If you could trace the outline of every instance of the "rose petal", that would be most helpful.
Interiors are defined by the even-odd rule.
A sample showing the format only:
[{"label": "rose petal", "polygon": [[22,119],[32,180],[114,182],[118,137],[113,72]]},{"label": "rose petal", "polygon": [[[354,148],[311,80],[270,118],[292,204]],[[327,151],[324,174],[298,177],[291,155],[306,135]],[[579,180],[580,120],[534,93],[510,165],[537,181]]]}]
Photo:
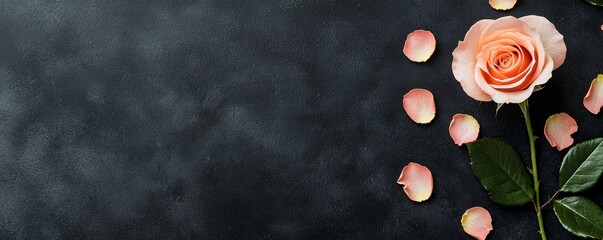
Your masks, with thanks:
[{"label": "rose petal", "polygon": [[553,23],[552,23],[547,19],[541,16],[529,15],[530,16],[521,17],[520,20],[527,24],[532,30],[540,35],[540,40],[542,43],[546,52],[546,53],[550,55],[554,62],[553,70],[556,69],[564,63],[566,56],[567,49],[564,41],[564,37],[557,31]]},{"label": "rose petal", "polygon": [[426,62],[431,56],[435,50],[436,44],[436,40],[434,36],[430,31],[422,30],[416,30],[408,35],[403,48],[403,52],[411,61],[416,62]]},{"label": "rose petal", "polygon": [[[531,57],[536,55],[537,48],[532,45],[532,41],[526,35],[510,32],[501,34],[499,36],[506,38],[493,41],[483,46],[482,50],[477,56],[477,67],[483,72],[482,74],[487,83],[496,90],[500,91],[511,92],[523,90],[533,83],[534,71],[538,71],[543,64],[536,65],[536,61]],[[490,64],[488,60],[490,56],[503,46],[509,46],[513,45],[517,47],[522,55],[522,64],[512,76],[505,76],[501,73],[497,74],[497,70],[489,68]],[[502,78],[497,78],[496,75],[503,75]]]},{"label": "rose petal", "polygon": [[455,114],[449,126],[449,133],[455,144],[459,146],[463,144],[472,142],[476,140],[478,136],[479,132],[480,126],[476,119],[470,115],[466,114]]},{"label": "rose petal", "polygon": [[419,164],[411,162],[406,166],[404,167],[398,180],[397,179],[397,184],[404,185],[403,189],[410,200],[417,202],[421,202],[427,200],[431,195],[433,188],[433,180],[432,175],[429,169]]},{"label": "rose petal", "polygon": [[465,232],[479,240],[484,240],[491,230],[493,230],[491,214],[485,209],[481,207],[474,207],[467,210],[462,216],[461,223]]},{"label": "rose petal", "polygon": [[433,94],[429,91],[424,89],[411,89],[408,93],[404,95],[403,102],[403,106],[406,112],[411,119],[415,122],[421,124],[426,124],[432,121],[435,116],[436,109],[435,108],[435,103]]},{"label": "rose petal", "polygon": [[[526,22],[512,16],[505,16],[499,18],[495,20],[485,28],[480,36],[480,45],[482,46],[493,41],[501,38],[500,34],[509,33],[515,33],[525,35],[528,39],[537,40],[541,37],[537,34],[539,33],[534,32]],[[534,41],[533,44],[540,43],[540,41]]]},{"label": "rose petal", "polygon": [[576,122],[572,117],[565,113],[559,113],[551,116],[547,119],[545,124],[544,131],[545,136],[549,142],[552,147],[557,147],[557,150],[560,151],[572,145],[574,140],[570,135],[578,131],[578,126]]},{"label": "rose petal", "polygon": [[520,45],[528,50],[533,58],[534,65],[529,67],[529,73],[518,80],[521,80],[520,85],[516,86],[519,89],[508,90],[496,89],[487,81],[492,79],[481,72],[488,70],[485,61],[479,61],[487,56],[482,56],[483,52],[477,55],[477,67],[475,73],[475,78],[476,82],[481,89],[492,97],[493,101],[500,103],[518,103],[523,101],[531,95],[535,86],[546,83],[552,75],[551,72],[554,66],[554,63],[550,55],[545,54],[544,45],[539,41],[534,41],[534,39],[540,39],[539,34],[535,32],[523,21],[512,16],[506,16],[496,20],[485,29],[483,30],[481,42],[488,43],[495,41],[504,35],[504,38],[511,38]]},{"label": "rose petal", "polygon": [[484,77],[481,73],[479,68],[476,68],[475,77],[477,83],[486,93],[490,94],[494,102],[499,103],[520,103],[524,101],[529,97],[530,97],[536,86],[546,83],[548,79],[552,78],[553,61],[548,54],[546,57],[545,65],[540,74],[532,83],[529,87],[523,90],[515,92],[504,92],[496,90],[491,86],[487,82]]},{"label": "rose petal", "polygon": [[508,10],[512,8],[513,8],[517,1],[518,0],[489,0],[489,5],[490,3],[491,7],[497,10]]},{"label": "rose petal", "polygon": [[489,94],[485,93],[476,83],[474,75],[477,60],[475,56],[481,49],[480,41],[482,32],[495,20],[487,19],[485,20],[480,20],[472,26],[466,34],[464,40],[459,42],[457,47],[452,54],[453,56],[452,69],[455,79],[460,82],[463,89],[469,96],[479,101],[493,101]]},{"label": "rose petal", "polygon": [[601,107],[603,107],[603,74],[599,74],[597,78],[593,80],[589,89],[583,101],[583,105],[587,108],[587,110],[594,114],[598,114],[600,111]]}]

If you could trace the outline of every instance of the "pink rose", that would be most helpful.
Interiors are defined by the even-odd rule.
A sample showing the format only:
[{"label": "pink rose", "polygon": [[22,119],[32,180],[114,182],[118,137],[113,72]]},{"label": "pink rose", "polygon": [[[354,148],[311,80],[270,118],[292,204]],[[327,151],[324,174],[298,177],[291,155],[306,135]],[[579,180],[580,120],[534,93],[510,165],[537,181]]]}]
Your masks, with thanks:
[{"label": "pink rose", "polygon": [[552,76],[552,71],[560,66],[564,62],[567,50],[562,35],[558,32],[553,24],[543,17],[530,15],[518,19],[511,16],[503,17],[496,20],[487,19],[479,21],[472,26],[466,34],[464,41],[460,41],[457,47],[453,52],[452,68],[454,76],[461,84],[464,91],[471,97],[480,101],[493,101],[499,103],[519,103],[525,101],[532,93],[535,87],[546,83]]}]

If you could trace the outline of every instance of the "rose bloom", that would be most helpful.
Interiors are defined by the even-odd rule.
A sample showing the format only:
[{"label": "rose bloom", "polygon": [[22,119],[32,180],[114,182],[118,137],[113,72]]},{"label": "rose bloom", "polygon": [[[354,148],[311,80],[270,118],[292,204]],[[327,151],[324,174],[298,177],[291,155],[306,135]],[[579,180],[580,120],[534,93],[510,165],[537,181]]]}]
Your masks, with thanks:
[{"label": "rose bloom", "polygon": [[567,49],[562,35],[558,32],[553,24],[544,17],[530,15],[520,18],[509,16],[494,20],[488,19],[479,21],[472,26],[466,34],[464,40],[459,42],[458,46],[453,52],[452,68],[454,76],[461,84],[464,91],[471,97],[480,101],[493,101],[497,103],[519,103],[525,101],[531,94],[536,86],[544,84],[552,77],[552,71],[564,63]]}]

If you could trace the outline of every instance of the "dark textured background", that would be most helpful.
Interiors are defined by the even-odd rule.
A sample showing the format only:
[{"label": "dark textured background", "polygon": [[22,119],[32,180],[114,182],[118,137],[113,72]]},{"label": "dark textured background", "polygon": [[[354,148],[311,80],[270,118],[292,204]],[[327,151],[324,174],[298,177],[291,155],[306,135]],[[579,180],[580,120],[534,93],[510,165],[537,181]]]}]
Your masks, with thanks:
[{"label": "dark textured background", "polygon": [[[603,135],[602,117],[589,114],[581,103],[592,79],[603,70],[603,10],[576,0],[557,1],[521,0],[511,12],[493,11],[486,1],[408,0],[374,1],[336,0],[208,1],[69,1],[1,0],[0,12],[0,239],[471,239],[462,231],[459,220],[465,209],[478,205],[486,207],[493,215],[495,228],[490,239],[537,239],[536,219],[531,206],[508,208],[493,204],[470,172],[466,149],[454,145],[446,130],[453,114],[459,112],[473,114],[481,123],[481,136],[496,136],[511,142],[525,158],[529,157],[525,128],[518,106],[506,106],[494,118],[495,103],[481,104],[466,96],[451,73],[451,53],[471,25],[480,19],[533,14],[548,17],[565,37],[568,49],[567,59],[544,90],[534,94],[531,103],[536,134],[541,135],[546,117],[564,110],[576,119],[581,129],[574,136],[577,142]],[[430,200],[420,204],[409,201],[396,181],[402,167],[412,160],[431,168],[436,186]],[[435,120],[426,126],[414,124],[400,107],[403,94],[417,86],[434,92],[438,110]],[[400,53],[406,34],[420,27],[434,32],[438,43],[436,52],[426,64],[413,64]],[[542,138],[537,143],[544,199],[556,190],[557,173],[564,151],[559,153]],[[557,221],[550,207],[544,211],[550,240],[572,238]],[[603,205],[602,183],[586,194]]]}]

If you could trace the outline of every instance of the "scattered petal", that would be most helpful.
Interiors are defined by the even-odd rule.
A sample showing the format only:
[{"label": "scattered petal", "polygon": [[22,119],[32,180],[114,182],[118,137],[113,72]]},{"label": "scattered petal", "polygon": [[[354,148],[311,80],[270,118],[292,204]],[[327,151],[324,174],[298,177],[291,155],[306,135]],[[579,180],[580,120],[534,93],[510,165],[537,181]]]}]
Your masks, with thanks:
[{"label": "scattered petal", "polygon": [[490,3],[491,7],[497,10],[508,10],[512,8],[513,8],[517,1],[518,0],[489,0],[489,5]]},{"label": "scattered petal", "polygon": [[422,30],[416,30],[408,35],[403,48],[403,52],[411,61],[416,62],[426,62],[431,56],[435,50],[436,46],[436,40],[434,36],[430,31]]},{"label": "scattered petal", "polygon": [[552,147],[557,147],[557,150],[560,151],[572,145],[574,140],[570,135],[578,131],[578,126],[576,122],[572,117],[565,113],[559,113],[551,116],[547,119],[545,124],[544,131],[545,136],[549,142]]},{"label": "scattered petal", "polygon": [[479,240],[484,240],[491,230],[493,230],[491,214],[485,209],[481,207],[474,207],[467,210],[462,216],[461,223],[465,232]]},{"label": "scattered petal", "polygon": [[476,140],[478,136],[479,132],[480,126],[476,119],[470,115],[466,114],[455,114],[449,126],[449,133],[455,144],[459,146],[463,144],[472,142]]},{"label": "scattered petal", "polygon": [[403,102],[403,106],[406,112],[411,119],[415,122],[421,124],[426,124],[432,121],[435,116],[436,109],[435,106],[435,102],[433,94],[429,91],[424,89],[420,89],[411,89],[408,93],[404,95]]},{"label": "scattered petal", "polygon": [[403,189],[410,200],[417,202],[421,202],[427,200],[431,195],[433,188],[433,180],[432,175],[429,169],[419,164],[411,162],[406,166],[404,167],[398,180],[397,179],[397,184],[404,185]]},{"label": "scattered petal", "polygon": [[603,25],[601,25],[601,30],[603,30]]},{"label": "scattered petal", "polygon": [[594,114],[598,114],[600,111],[601,107],[603,107],[603,74],[599,74],[597,78],[593,80],[589,89],[583,101],[583,104],[588,110],[589,111]]}]

